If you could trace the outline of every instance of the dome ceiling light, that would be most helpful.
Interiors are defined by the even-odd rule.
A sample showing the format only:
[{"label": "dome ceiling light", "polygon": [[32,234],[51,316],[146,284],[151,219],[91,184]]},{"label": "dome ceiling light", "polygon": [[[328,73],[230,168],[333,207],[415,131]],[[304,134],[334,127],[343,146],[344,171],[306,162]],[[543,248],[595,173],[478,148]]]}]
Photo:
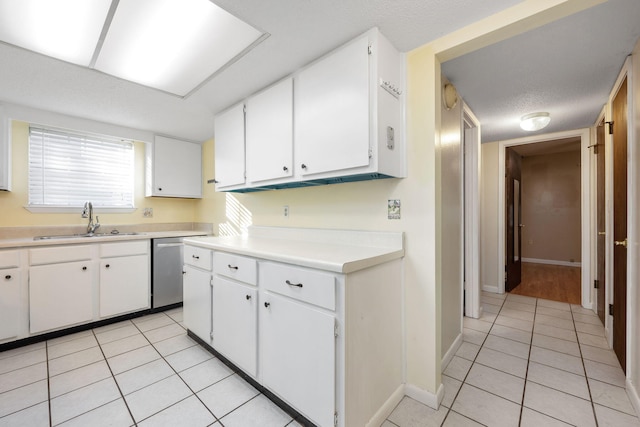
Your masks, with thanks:
[{"label": "dome ceiling light", "polygon": [[538,112],[534,113],[527,114],[521,117],[520,126],[523,130],[528,131],[535,131],[540,130],[546,127],[550,122],[550,114],[546,112]]}]

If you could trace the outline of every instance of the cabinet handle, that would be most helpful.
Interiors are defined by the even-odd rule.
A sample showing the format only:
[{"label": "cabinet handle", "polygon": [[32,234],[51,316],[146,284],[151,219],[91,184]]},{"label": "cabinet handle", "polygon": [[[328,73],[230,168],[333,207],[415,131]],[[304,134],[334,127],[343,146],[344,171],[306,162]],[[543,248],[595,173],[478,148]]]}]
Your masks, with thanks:
[{"label": "cabinet handle", "polygon": [[287,279],[285,283],[290,286],[302,288],[303,286],[303,284],[302,283],[298,283],[296,284],[292,283],[288,280]]},{"label": "cabinet handle", "polygon": [[246,300],[250,300],[251,299],[251,295],[246,294],[248,295],[246,295]]},{"label": "cabinet handle", "polygon": [[269,302],[265,302],[264,304],[265,308],[267,308],[271,305],[270,304]]},{"label": "cabinet handle", "polygon": [[105,266],[107,269],[110,268],[110,264],[106,264]]},{"label": "cabinet handle", "polygon": [[286,172],[288,171],[288,167],[284,166],[283,167],[283,171]]},{"label": "cabinet handle", "polygon": [[229,264],[228,263],[228,268],[234,270],[238,270],[238,266],[233,266]]},{"label": "cabinet handle", "polygon": [[301,168],[306,170],[307,168],[306,164],[302,163],[304,164],[301,164]]},{"label": "cabinet handle", "polygon": [[86,265],[85,267],[84,265],[82,268],[83,271],[86,271],[87,269]]},{"label": "cabinet handle", "polygon": [[6,275],[5,278],[7,280],[9,280],[13,277],[10,275]]},{"label": "cabinet handle", "polygon": [[195,255],[192,255],[192,258],[197,260],[201,257]]}]

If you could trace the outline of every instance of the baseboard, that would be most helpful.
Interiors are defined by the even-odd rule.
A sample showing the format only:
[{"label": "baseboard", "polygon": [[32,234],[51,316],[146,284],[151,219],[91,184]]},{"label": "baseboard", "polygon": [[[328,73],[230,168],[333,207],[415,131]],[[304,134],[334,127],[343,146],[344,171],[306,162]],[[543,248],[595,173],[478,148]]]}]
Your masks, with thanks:
[{"label": "baseboard", "polygon": [[436,394],[431,393],[416,386],[412,384],[406,384],[405,389],[405,395],[436,410],[437,410],[443,398],[444,394],[444,387],[442,383],[441,383]]},{"label": "baseboard", "polygon": [[542,264],[553,265],[565,266],[572,267],[581,267],[581,262],[573,262],[554,260],[537,259],[531,258],[522,258],[522,262]]},{"label": "baseboard", "polygon": [[462,343],[463,337],[461,332],[456,338],[452,344],[449,349],[445,354],[442,359],[441,366],[443,372],[450,362]]},{"label": "baseboard", "polygon": [[400,402],[403,398],[405,394],[405,385],[401,384],[392,394],[382,406],[378,410],[370,420],[366,423],[365,427],[377,427],[381,426],[390,415]]},{"label": "baseboard", "polygon": [[632,381],[627,378],[626,381],[626,388],[627,394],[633,406],[637,416],[640,416],[640,397],[637,389]]},{"label": "baseboard", "polygon": [[483,285],[482,287],[482,291],[499,294],[499,287],[497,286]]}]

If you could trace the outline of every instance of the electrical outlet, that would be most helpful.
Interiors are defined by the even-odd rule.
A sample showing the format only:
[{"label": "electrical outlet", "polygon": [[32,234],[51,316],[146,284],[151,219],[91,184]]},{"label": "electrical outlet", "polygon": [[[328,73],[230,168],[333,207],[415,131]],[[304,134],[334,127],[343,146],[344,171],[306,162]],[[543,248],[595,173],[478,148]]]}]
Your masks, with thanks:
[{"label": "electrical outlet", "polygon": [[153,216],[153,208],[144,208],[143,213],[143,217],[148,218],[154,217]]},{"label": "electrical outlet", "polygon": [[289,216],[289,207],[290,206],[287,205],[283,206],[283,216],[286,218],[290,217]]}]

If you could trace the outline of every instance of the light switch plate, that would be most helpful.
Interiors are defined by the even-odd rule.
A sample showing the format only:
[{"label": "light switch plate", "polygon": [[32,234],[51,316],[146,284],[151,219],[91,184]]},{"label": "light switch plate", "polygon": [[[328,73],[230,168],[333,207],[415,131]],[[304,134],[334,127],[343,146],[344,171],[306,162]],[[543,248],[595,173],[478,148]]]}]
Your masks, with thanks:
[{"label": "light switch plate", "polygon": [[388,219],[400,219],[401,217],[401,203],[400,199],[389,199],[388,202]]}]

